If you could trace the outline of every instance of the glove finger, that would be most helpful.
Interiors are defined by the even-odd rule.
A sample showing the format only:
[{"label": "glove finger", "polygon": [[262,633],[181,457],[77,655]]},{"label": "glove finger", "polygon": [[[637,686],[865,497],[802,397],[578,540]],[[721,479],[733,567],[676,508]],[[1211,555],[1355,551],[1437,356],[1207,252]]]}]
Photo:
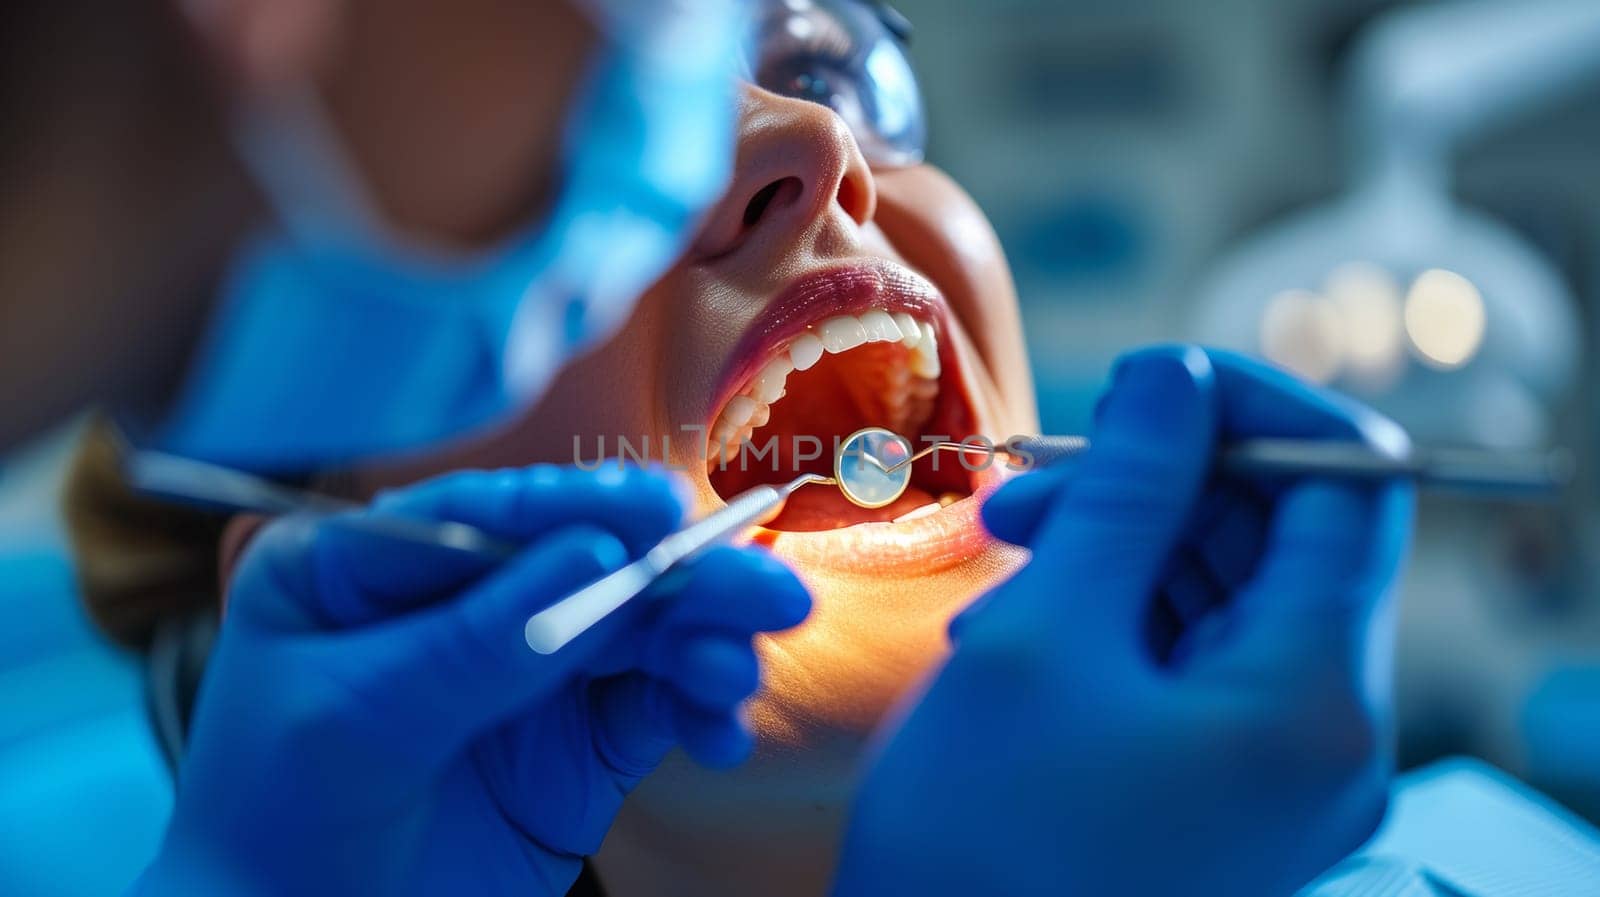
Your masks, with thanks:
[{"label": "glove finger", "polygon": [[1221,482],[1213,485],[1190,529],[1194,550],[1214,580],[1230,594],[1254,573],[1266,540],[1271,504],[1247,483]]},{"label": "glove finger", "polygon": [[674,726],[679,741],[687,754],[698,763],[711,769],[727,769],[743,763],[754,750],[754,737],[738,710],[709,711],[676,694],[672,706]]},{"label": "glove finger", "polygon": [[1410,447],[1403,430],[1385,417],[1346,397],[1301,381],[1285,371],[1232,352],[1213,350],[1207,352],[1215,366],[1219,400],[1219,428],[1224,438],[1234,439],[1260,437],[1363,440],[1385,451],[1405,451]]},{"label": "glove finger", "polygon": [[697,762],[716,769],[739,765],[753,749],[753,738],[740,714],[740,699],[713,708],[661,678],[637,672],[597,682],[592,697],[597,721],[597,751],[628,788],[653,770],[671,749],[680,745]]},{"label": "glove finger", "polygon": [[710,628],[747,635],[784,630],[800,624],[811,611],[811,596],[792,570],[764,549],[719,546],[690,562],[672,593],[659,597],[660,625],[655,629],[662,637],[680,631]]},{"label": "glove finger", "polygon": [[465,523],[516,541],[532,541],[558,528],[575,523],[592,524],[614,533],[635,556],[681,524],[685,504],[679,492],[681,484],[653,470],[607,465],[594,472],[552,465],[536,465],[525,468],[490,471],[465,471],[449,474],[413,487],[382,494],[372,503],[375,511]]},{"label": "glove finger", "polygon": [[708,711],[728,711],[753,694],[760,687],[760,664],[750,637],[710,634],[701,634],[671,642],[645,665],[646,672],[670,683],[684,698]]},{"label": "glove finger", "polygon": [[362,526],[366,511],[321,518],[311,515],[294,515],[269,521],[245,548],[228,585],[228,614],[263,623],[280,631],[343,629],[366,624],[427,605],[470,584],[491,568],[485,559],[443,546],[428,546],[395,538]]},{"label": "glove finger", "polygon": [[329,517],[318,526],[311,558],[317,585],[303,597],[316,603],[316,611],[325,628],[346,628],[363,625],[427,606],[462,589],[494,569],[495,560],[445,546],[434,546],[399,540],[365,524],[380,512],[361,511]]},{"label": "glove finger", "polygon": [[628,788],[653,771],[677,743],[674,718],[674,697],[669,684],[644,673],[634,672],[594,682],[591,691],[591,706],[595,721],[595,745],[598,755]]},{"label": "glove finger", "polygon": [[1233,619],[1236,637],[1297,646],[1299,652],[1323,652],[1328,660],[1346,665],[1363,663],[1366,624],[1376,607],[1391,591],[1408,545],[1413,499],[1410,485],[1361,486],[1323,481],[1309,481],[1290,488],[1274,513],[1265,556],[1257,573],[1239,594]]},{"label": "glove finger", "polygon": [[408,722],[402,729],[418,732],[419,750],[433,751],[440,759],[533,701],[546,698],[584,673],[596,654],[629,650],[629,636],[639,623],[643,608],[637,601],[623,607],[554,654],[543,655],[529,649],[522,635],[527,616],[628,561],[623,545],[607,533],[577,526],[551,535],[457,599],[384,623],[343,634],[340,649],[353,660],[349,674],[375,683],[363,691],[395,696],[391,717]]},{"label": "glove finger", "polygon": [[1170,563],[1160,589],[1164,602],[1173,613],[1180,627],[1193,624],[1225,603],[1229,594],[1228,589],[1216,579],[1210,568],[1194,548],[1179,549]]},{"label": "glove finger", "polygon": [[991,494],[984,502],[981,511],[983,524],[989,533],[999,539],[1018,545],[1028,545],[1053,503],[1059,501],[1069,482],[1070,465],[1062,464],[1013,478]]},{"label": "glove finger", "polygon": [[319,532],[315,551],[322,616],[328,624],[345,627],[363,624],[434,603],[488,573],[493,563],[468,552],[404,543],[360,526],[363,515],[402,515],[467,523],[519,541],[532,541],[561,527],[585,523],[614,533],[635,557],[676,526],[682,510],[670,480],[645,471],[607,467],[595,474],[547,465],[494,472],[469,471],[447,475],[419,486],[381,496],[370,510],[331,518]]},{"label": "glove finger", "polygon": [[1151,642],[1158,656],[1172,660],[1178,658],[1175,649],[1186,633],[1215,611],[1227,606],[1232,596],[1253,573],[1265,540],[1266,521],[1263,501],[1249,485],[1213,481],[1189,525],[1182,544],[1171,557],[1162,580],[1157,610],[1166,612],[1166,617],[1152,616]]},{"label": "glove finger", "polygon": [[1144,619],[1144,629],[1145,641],[1156,660],[1163,663],[1167,662],[1184,635],[1186,623],[1171,599],[1164,593],[1154,600]]},{"label": "glove finger", "polygon": [[1079,461],[1066,496],[1050,509],[1034,537],[1032,561],[1015,579],[997,589],[980,614],[962,623],[963,644],[978,636],[980,629],[992,625],[1016,638],[1048,637],[1081,642],[1098,663],[1119,657],[1131,663],[1146,653],[1141,642],[1143,621],[1163,569],[1198,501],[1210,467],[1215,423],[1212,403],[1213,377],[1207,357],[1199,349],[1175,347],[1142,351],[1120,362],[1112,386],[1100,405],[1092,449]]}]

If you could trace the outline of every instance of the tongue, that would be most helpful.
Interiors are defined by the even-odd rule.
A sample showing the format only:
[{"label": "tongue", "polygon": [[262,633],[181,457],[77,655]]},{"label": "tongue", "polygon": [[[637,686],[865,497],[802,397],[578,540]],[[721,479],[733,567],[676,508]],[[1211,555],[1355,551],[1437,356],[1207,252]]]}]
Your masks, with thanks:
[{"label": "tongue", "polygon": [[892,504],[881,508],[873,509],[862,508],[848,501],[836,487],[816,485],[802,488],[791,496],[781,514],[766,525],[773,529],[804,532],[829,530],[864,522],[890,521],[936,501],[931,494],[914,486]]},{"label": "tongue", "polygon": [[[803,472],[831,475],[834,443],[863,426],[878,426],[913,434],[926,418],[926,408],[912,407],[904,376],[908,351],[900,344],[874,343],[840,355],[826,354],[808,371],[791,373],[787,387],[792,393],[771,406],[769,422],[750,437],[755,451],[726,465],[712,465],[711,482],[724,499],[759,483],[788,481]],[[906,416],[913,413],[921,416],[913,420]],[[769,440],[773,451],[765,452]]]},{"label": "tongue", "polygon": [[[787,385],[791,394],[771,406],[769,422],[750,438],[759,450],[772,440],[772,454],[747,456],[742,464],[714,465],[709,474],[712,486],[726,499],[756,484],[787,482],[803,471],[832,476],[834,442],[865,426],[884,427],[912,438],[933,418],[940,384],[909,375],[909,351],[900,343],[872,343],[841,354],[825,354],[810,370],[791,374]],[[853,504],[834,486],[807,486],[793,495],[780,515],[766,525],[774,530],[821,531],[872,521],[890,521],[936,501],[936,494],[948,491],[965,495],[969,479],[958,463],[947,462],[940,466],[930,460],[918,463],[909,490],[889,506],[870,510]],[[963,420],[934,422],[957,427],[949,433],[967,433]]]}]

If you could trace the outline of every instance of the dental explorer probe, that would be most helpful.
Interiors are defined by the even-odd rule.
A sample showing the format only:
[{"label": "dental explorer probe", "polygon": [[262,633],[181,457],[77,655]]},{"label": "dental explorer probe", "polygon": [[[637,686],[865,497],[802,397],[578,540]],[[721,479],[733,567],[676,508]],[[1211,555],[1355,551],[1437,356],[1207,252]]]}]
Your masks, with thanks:
[{"label": "dental explorer probe", "polygon": [[727,541],[749,527],[773,518],[793,493],[806,485],[837,485],[836,479],[808,472],[785,484],[755,486],[730,499],[722,508],[662,539],[639,559],[607,575],[528,618],[523,635],[529,647],[541,654],[551,654],[642,593],[681,562],[716,544]]},{"label": "dental explorer probe", "polygon": [[[1559,450],[1517,452],[1416,447],[1401,455],[1388,455],[1360,442],[1261,438],[1241,441],[1224,448],[1217,463],[1220,474],[1237,477],[1312,476],[1367,480],[1402,478],[1413,480],[1420,488],[1463,493],[1487,499],[1549,498],[1557,494],[1571,481],[1575,466],[1569,451]],[[891,475],[936,451],[1031,456],[1033,465],[1044,466],[1088,451],[1089,439],[1079,436],[1037,436],[995,445],[951,442],[932,443],[895,464],[880,468]]]}]

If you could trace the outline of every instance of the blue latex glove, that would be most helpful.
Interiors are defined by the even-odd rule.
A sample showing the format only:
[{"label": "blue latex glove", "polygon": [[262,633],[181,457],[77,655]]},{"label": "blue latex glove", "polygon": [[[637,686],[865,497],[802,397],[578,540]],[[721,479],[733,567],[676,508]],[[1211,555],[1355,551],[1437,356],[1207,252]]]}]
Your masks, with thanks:
[{"label": "blue latex glove", "polygon": [[984,521],[998,536],[1033,549],[1028,566],[955,621],[955,652],[883,747],[858,796],[838,880],[839,895],[896,893],[1046,895],[1287,895],[1355,848],[1370,834],[1383,813],[1391,768],[1389,679],[1392,627],[1388,597],[1408,541],[1412,503],[1409,484],[1364,485],[1311,479],[1281,484],[1218,483],[1209,477],[1219,440],[1266,436],[1369,440],[1391,450],[1406,444],[1399,428],[1359,408],[1240,357],[1175,346],[1124,358],[1098,411],[1092,450],[1077,464],[1020,478],[988,501]]},{"label": "blue latex glove", "polygon": [[252,546],[235,577],[227,617],[204,681],[189,754],[182,767],[176,809],[159,858],[136,889],[139,894],[564,894],[580,872],[581,858],[597,849],[625,794],[677,743],[708,765],[737,763],[752,746],[738,707],[759,683],[752,634],[791,627],[809,612],[809,597],[790,571],[758,550],[718,549],[692,564],[676,594],[660,601],[636,601],[552,656],[537,655],[522,642],[527,615],[638,554],[680,522],[681,507],[667,479],[646,473],[538,467],[510,472],[457,474],[379,499],[371,512],[462,521],[531,546],[504,568],[463,584],[468,568],[375,543],[335,521],[278,520]]}]

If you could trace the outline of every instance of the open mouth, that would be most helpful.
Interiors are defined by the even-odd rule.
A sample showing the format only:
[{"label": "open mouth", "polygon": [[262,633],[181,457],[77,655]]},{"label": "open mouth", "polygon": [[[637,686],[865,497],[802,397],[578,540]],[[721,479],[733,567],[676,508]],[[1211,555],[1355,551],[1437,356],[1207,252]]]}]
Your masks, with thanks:
[{"label": "open mouth", "polygon": [[[832,476],[838,446],[852,433],[865,427],[884,427],[920,447],[931,441],[959,439],[974,433],[975,416],[952,343],[952,319],[939,293],[923,279],[895,266],[826,272],[793,285],[747,335],[727,380],[731,385],[707,429],[707,475],[714,490],[725,500],[761,483],[785,483],[806,472]],[[906,493],[886,507],[871,509],[852,504],[836,487],[810,486],[796,492],[768,529],[791,532],[818,532],[877,522],[906,521],[930,515],[971,495],[980,486],[978,474],[953,457],[937,453],[916,463]]]}]

